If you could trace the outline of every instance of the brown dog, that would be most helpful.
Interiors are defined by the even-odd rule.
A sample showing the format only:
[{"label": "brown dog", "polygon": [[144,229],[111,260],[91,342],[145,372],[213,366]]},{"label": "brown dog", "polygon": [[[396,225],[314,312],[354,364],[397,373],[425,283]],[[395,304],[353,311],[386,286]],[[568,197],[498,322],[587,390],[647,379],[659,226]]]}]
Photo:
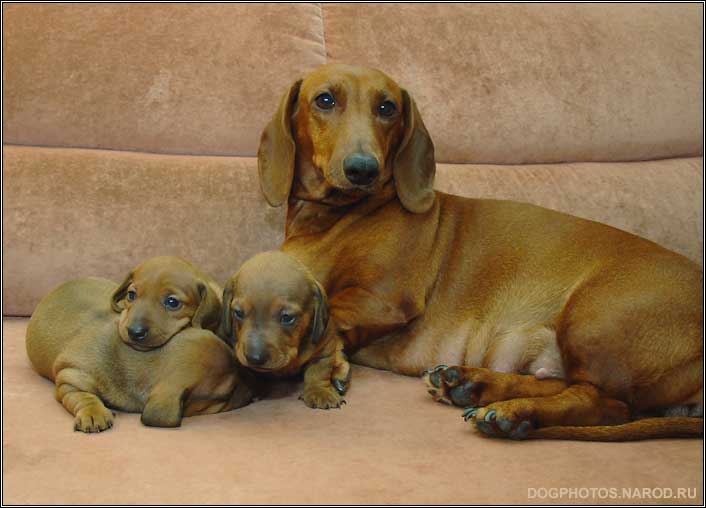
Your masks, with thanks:
[{"label": "brown dog", "polygon": [[282,376],[293,375],[303,370],[305,386],[301,398],[309,407],[327,409],[341,406],[350,381],[350,367],[343,353],[343,342],[328,325],[328,309],[326,293],[307,268],[290,256],[277,251],[258,254],[246,262],[225,286],[223,300],[223,320],[225,332],[234,345],[236,356],[240,363],[256,371]]},{"label": "brown dog", "polygon": [[465,365],[431,371],[425,376],[435,398],[471,407],[467,413],[487,435],[521,438],[626,439],[702,434],[703,419],[678,417],[627,422],[643,414],[703,416],[703,341],[702,272],[696,264],[655,244],[611,227],[528,204],[456,197],[432,190],[435,168],[433,144],[410,94],[379,70],[342,65],[326,65],[291,86],[261,138],[259,169],[263,193],[271,205],[288,204],[284,250],[304,263],[325,288],[330,298],[331,319],[358,363],[408,374],[418,374],[426,367],[440,363]]},{"label": "brown dog", "polygon": [[142,413],[142,423],[150,426],[173,427],[180,425],[182,417],[224,411],[247,404],[252,397],[249,387],[240,382],[231,350],[213,331],[219,328],[221,312],[220,287],[211,279],[183,260],[171,257],[158,257],[146,261],[129,274],[121,285],[99,278],[78,279],[61,285],[43,298],[30,319],[26,337],[27,353],[35,369],[43,376],[56,382],[56,397],[75,418],[74,429],[86,432],[99,432],[112,427],[114,415],[108,408]]}]

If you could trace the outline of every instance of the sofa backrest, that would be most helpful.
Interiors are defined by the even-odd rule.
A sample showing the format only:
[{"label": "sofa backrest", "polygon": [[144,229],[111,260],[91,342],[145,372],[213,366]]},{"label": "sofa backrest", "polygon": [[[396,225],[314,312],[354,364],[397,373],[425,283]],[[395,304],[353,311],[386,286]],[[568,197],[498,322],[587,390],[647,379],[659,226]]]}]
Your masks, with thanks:
[{"label": "sofa backrest", "polygon": [[568,161],[626,161],[702,154],[703,4],[602,4],[426,4],[182,4],[178,5],[142,4],[4,5],[4,143],[101,148],[161,153],[251,156],[256,153],[260,132],[289,83],[324,62],[345,62],[373,66],[385,71],[413,93],[435,142],[438,161],[505,164]]}]

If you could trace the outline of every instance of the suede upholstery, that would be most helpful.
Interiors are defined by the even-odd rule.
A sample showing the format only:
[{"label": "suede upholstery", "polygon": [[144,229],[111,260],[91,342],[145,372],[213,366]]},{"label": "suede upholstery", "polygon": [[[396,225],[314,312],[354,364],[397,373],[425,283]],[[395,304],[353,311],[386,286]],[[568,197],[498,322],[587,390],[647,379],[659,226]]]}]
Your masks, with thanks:
[{"label": "suede upholstery", "polygon": [[379,67],[409,89],[417,101],[435,145],[437,161],[506,164],[543,162],[639,160],[701,154],[702,140],[702,5],[635,5],[579,4],[569,5],[435,4],[325,4],[324,16],[328,60]]},{"label": "suede upholstery", "polygon": [[[700,464],[704,463],[701,442],[674,440],[611,444],[572,442],[509,442],[483,438],[464,423],[457,409],[432,402],[417,379],[354,365],[354,384],[346,405],[342,410],[313,411],[298,401],[301,383],[281,383],[270,398],[228,413],[187,418],[180,429],[158,429],[141,426],[138,414],[117,413],[114,428],[104,434],[88,436],[71,432],[72,418],[52,397],[52,384],[34,374],[25,356],[23,341],[26,319],[4,321],[3,394],[5,406],[3,432],[4,461],[3,502],[10,504],[141,504],[421,504],[552,503],[550,498],[530,498],[532,488],[593,487],[595,495],[568,503],[606,503],[597,488],[655,489],[656,497],[634,497],[616,503],[699,503],[703,498]],[[693,498],[667,499],[665,489],[690,488]]]},{"label": "suede upholstery", "polygon": [[227,155],[256,154],[260,127],[269,119],[283,89],[301,74],[325,62],[319,6],[310,4],[177,4],[93,5],[17,4],[3,6],[5,62],[3,108],[4,142],[15,144],[101,148],[167,153]]},{"label": "suede upholstery", "polygon": [[[284,210],[268,208],[258,189],[256,154],[260,133],[291,82],[324,62],[351,62],[380,68],[411,91],[434,141],[438,160],[436,188],[464,196],[525,201],[596,220],[636,233],[703,263],[703,23],[703,5],[691,4],[303,4],[3,4],[3,315],[29,317],[40,298],[62,281],[90,274],[117,280],[140,261],[157,254],[182,255],[222,282],[255,252],[276,248],[283,238]],[[340,411],[312,411],[297,400],[298,386],[284,382],[274,397],[234,412],[187,419],[179,431],[141,427],[138,416],[119,414],[114,430],[90,437],[71,433],[71,418],[54,399],[52,386],[32,371],[24,350],[25,319],[7,318],[3,324],[3,503],[611,503],[702,502],[702,441],[667,440],[639,443],[508,442],[482,439],[461,422],[460,411],[433,403],[418,379],[356,367],[348,404]],[[529,487],[696,488],[695,499],[529,498]]]},{"label": "suede upholstery", "polygon": [[[4,194],[5,264],[3,293],[4,315],[29,316],[41,297],[64,280],[97,274],[119,282],[128,270],[146,258],[162,254],[176,254],[192,261],[223,283],[243,261],[258,252],[277,248],[283,239],[284,208],[269,208],[259,191],[256,158],[243,157],[180,156],[78,149],[4,146]],[[436,186],[439,190],[469,197],[489,197],[529,202],[610,224],[653,240],[702,263],[703,237],[703,210],[699,205],[703,184],[703,157],[614,164],[588,163],[553,165],[503,166],[438,164]]]}]

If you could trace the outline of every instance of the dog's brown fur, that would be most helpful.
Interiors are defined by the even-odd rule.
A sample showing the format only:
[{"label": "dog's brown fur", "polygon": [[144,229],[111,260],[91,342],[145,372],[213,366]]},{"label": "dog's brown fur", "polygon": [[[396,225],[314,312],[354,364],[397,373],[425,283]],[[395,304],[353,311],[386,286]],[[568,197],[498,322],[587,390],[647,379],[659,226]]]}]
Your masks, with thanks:
[{"label": "dog's brown fur", "polygon": [[[435,169],[433,145],[411,95],[378,70],[342,65],[326,65],[292,85],[263,133],[258,156],[262,191],[271,205],[288,204],[284,250],[305,264],[329,293],[332,325],[340,331],[355,362],[412,375],[436,363],[460,364],[466,367],[430,371],[425,378],[435,398],[483,408],[468,411],[480,430],[497,436],[590,439],[624,439],[701,434],[702,418],[627,421],[643,413],[702,415],[703,319],[702,295],[703,273],[695,263],[644,239],[601,224],[527,204],[457,197],[432,190]],[[362,151],[376,158],[380,172],[372,183],[358,187],[347,180],[342,162],[350,153]],[[336,107],[322,110],[317,97],[329,92]],[[391,116],[380,115],[382,101],[393,101],[397,111]],[[575,426],[621,425],[578,432]]]},{"label": "dog's brown fur", "polygon": [[[171,257],[158,257],[146,261],[129,274],[121,285],[100,278],[85,278],[64,283],[44,297],[35,310],[28,325],[26,337],[27,353],[35,369],[56,384],[56,397],[75,418],[74,429],[86,432],[100,432],[113,426],[114,414],[108,408],[141,413],[144,425],[167,427],[180,426],[182,417],[229,410],[247,404],[252,396],[250,388],[240,381],[233,355],[226,343],[212,332],[219,328],[221,312],[221,289],[214,281],[183,260]],[[127,328],[136,324],[150,327],[147,335],[139,342],[128,335]],[[167,310],[164,299],[177,296],[181,305],[177,310]],[[127,291],[135,291],[135,298],[128,302]]]},{"label": "dog's brown fur", "polygon": [[343,342],[328,325],[328,305],[325,291],[306,268],[294,258],[279,251],[260,253],[245,262],[226,284],[223,299],[223,320],[225,332],[234,345],[236,356],[240,363],[256,371],[282,376],[293,375],[303,370],[305,386],[301,398],[309,407],[326,409],[338,407],[345,402],[342,396],[347,390],[350,380],[350,368],[343,352]]}]

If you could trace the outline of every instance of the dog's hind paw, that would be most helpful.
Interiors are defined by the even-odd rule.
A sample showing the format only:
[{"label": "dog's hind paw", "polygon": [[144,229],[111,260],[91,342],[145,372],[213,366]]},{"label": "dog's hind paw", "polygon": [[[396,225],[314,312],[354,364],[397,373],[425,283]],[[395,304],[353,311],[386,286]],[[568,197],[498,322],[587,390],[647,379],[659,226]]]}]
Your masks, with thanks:
[{"label": "dog's hind paw", "polygon": [[493,404],[484,408],[469,407],[464,410],[463,416],[466,421],[472,420],[480,432],[489,437],[506,438],[517,440],[525,440],[534,428],[532,421],[529,415],[523,414],[522,408],[515,407],[512,400]]}]

